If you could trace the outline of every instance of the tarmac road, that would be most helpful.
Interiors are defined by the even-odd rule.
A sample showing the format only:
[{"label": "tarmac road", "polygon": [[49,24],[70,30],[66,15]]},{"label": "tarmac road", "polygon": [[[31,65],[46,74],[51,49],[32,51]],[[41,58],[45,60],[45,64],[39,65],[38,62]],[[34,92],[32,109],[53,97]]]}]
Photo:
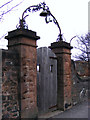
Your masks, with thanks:
[{"label": "tarmac road", "polygon": [[[88,102],[84,101],[83,103],[78,104],[74,106],[70,109],[57,115],[51,118],[88,118],[88,114],[89,116],[88,111],[90,111],[90,106],[88,106]],[[88,119],[89,120],[90,120],[90,118]]]}]

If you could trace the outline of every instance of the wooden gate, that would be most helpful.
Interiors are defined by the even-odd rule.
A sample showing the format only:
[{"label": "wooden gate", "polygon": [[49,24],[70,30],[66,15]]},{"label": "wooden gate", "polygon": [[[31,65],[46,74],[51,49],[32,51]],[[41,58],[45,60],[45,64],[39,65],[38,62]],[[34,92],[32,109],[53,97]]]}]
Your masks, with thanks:
[{"label": "wooden gate", "polygon": [[37,103],[39,112],[46,112],[55,108],[57,103],[57,60],[55,54],[48,48],[45,47],[37,49]]}]

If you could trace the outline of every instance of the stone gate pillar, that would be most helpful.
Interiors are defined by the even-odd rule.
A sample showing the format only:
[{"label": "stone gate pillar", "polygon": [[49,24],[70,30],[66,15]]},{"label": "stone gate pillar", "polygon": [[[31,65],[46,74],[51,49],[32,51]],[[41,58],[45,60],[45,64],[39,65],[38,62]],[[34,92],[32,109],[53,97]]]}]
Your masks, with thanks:
[{"label": "stone gate pillar", "polygon": [[63,41],[58,41],[60,42],[56,42],[52,43],[50,47],[52,51],[56,54],[57,58],[57,103],[58,109],[63,110],[64,110],[72,106],[72,102],[71,91],[72,82],[71,84],[71,50],[72,48],[69,43],[67,43]]},{"label": "stone gate pillar", "polygon": [[16,59],[19,59],[19,66],[20,64],[19,71],[18,85],[19,91],[21,93],[17,93],[19,94],[19,101],[20,117],[23,118],[32,118],[36,116],[37,114],[37,81],[36,83],[37,79],[37,74],[36,67],[37,61],[36,40],[37,40],[41,37],[36,36],[36,32],[30,31],[32,30],[22,29],[19,29],[12,31],[8,33],[8,36],[6,36],[6,39],[8,39],[8,46],[9,50],[14,51],[15,51],[19,54],[19,58]]}]

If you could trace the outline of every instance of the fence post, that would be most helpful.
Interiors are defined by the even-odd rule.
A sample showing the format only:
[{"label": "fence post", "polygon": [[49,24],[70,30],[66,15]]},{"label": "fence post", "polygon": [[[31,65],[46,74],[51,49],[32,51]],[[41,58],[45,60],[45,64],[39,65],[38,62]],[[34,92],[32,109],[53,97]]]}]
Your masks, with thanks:
[{"label": "fence post", "polygon": [[30,30],[24,29],[19,29],[12,31],[7,34],[9,35],[4,38],[8,39],[8,46],[9,50],[14,51],[15,51],[19,54],[19,58],[16,59],[19,59],[20,66],[19,69],[19,86],[18,86],[20,94],[19,95],[19,101],[20,117],[23,118],[35,118],[37,114],[38,110],[37,109],[37,81],[36,83],[37,79],[37,74],[36,67],[37,61],[36,40],[37,40],[41,37],[36,36],[36,32]]},{"label": "fence post", "polygon": [[72,106],[72,102],[71,89],[72,84],[71,79],[71,50],[72,48],[69,43],[67,43],[63,41],[61,41],[57,42],[51,43],[51,46],[50,47],[52,51],[56,54],[57,58],[57,103],[58,109],[63,110],[70,108]]}]

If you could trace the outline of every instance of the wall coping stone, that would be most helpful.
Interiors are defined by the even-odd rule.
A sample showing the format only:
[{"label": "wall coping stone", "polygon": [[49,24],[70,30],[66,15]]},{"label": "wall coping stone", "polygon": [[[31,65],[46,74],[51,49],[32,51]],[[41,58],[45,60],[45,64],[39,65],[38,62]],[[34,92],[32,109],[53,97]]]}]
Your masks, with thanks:
[{"label": "wall coping stone", "polygon": [[69,45],[71,44],[63,41],[60,41],[58,42],[51,43],[51,46],[49,46],[50,49],[59,48],[63,48],[72,49],[73,47]]},{"label": "wall coping stone", "polygon": [[31,38],[33,40],[37,40],[41,38],[38,36],[36,36],[36,32],[26,29],[18,29],[8,32],[8,36],[5,37],[5,39],[9,39],[13,40],[10,38],[19,37],[24,37]]}]

